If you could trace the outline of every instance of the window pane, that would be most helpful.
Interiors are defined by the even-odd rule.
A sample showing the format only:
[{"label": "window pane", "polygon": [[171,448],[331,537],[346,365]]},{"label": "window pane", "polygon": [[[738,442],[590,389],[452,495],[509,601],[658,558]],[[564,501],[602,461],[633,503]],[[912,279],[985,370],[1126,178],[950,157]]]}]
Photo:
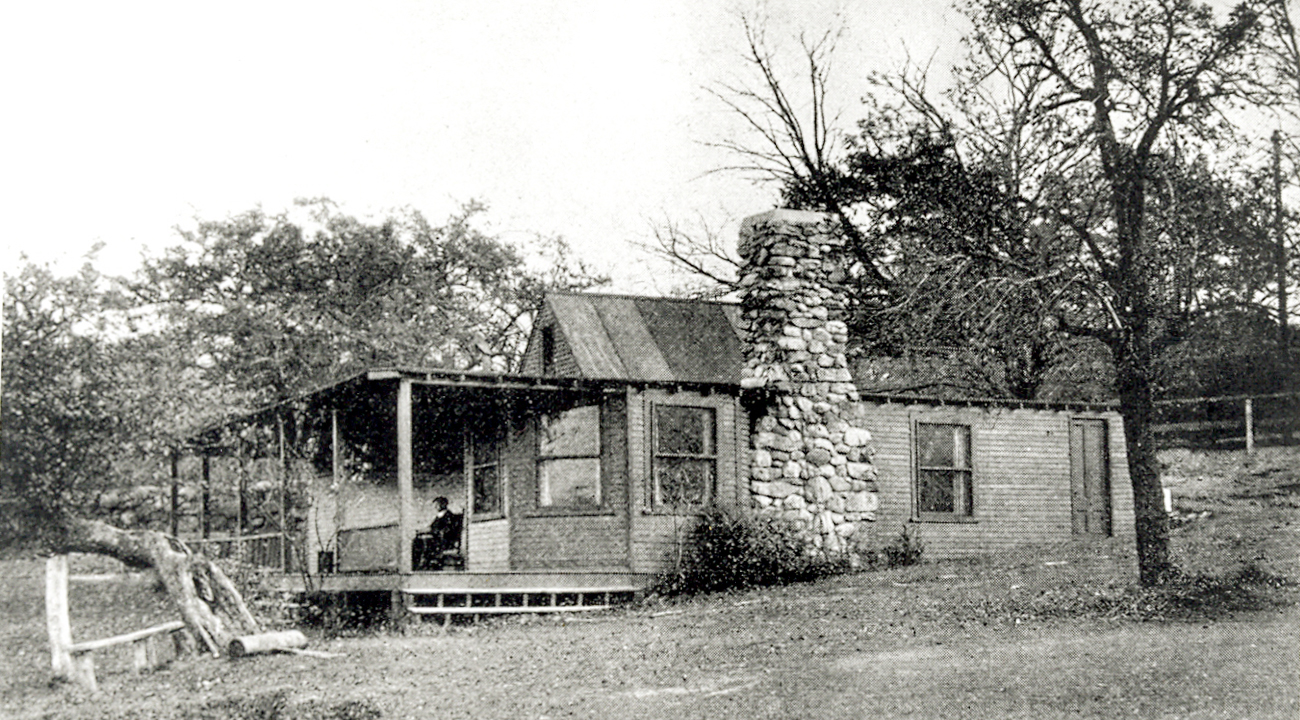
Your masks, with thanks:
[{"label": "window pane", "polygon": [[918,460],[919,465],[923,467],[953,467],[954,446],[953,437],[954,426],[948,425],[917,424]]},{"label": "window pane", "polygon": [[540,423],[539,456],[544,457],[566,456],[570,457],[581,456],[594,457],[600,454],[599,406],[591,405],[572,409],[561,413],[543,416]]},{"label": "window pane", "polygon": [[486,515],[501,514],[501,496],[499,482],[498,468],[495,464],[474,468],[473,472],[474,514],[479,515]]},{"label": "window pane", "polygon": [[953,426],[953,439],[954,447],[952,468],[969,470],[971,468],[970,459],[970,428],[965,426]]},{"label": "window pane", "polygon": [[656,407],[656,453],[677,455],[713,455],[713,414],[712,409],[661,405]]},{"label": "window pane", "polygon": [[496,461],[497,445],[496,440],[489,438],[476,438],[473,444],[473,448],[474,464],[476,465],[492,463]]},{"label": "window pane", "polygon": [[970,428],[963,425],[940,425],[919,423],[917,427],[917,442],[918,464],[920,467],[970,469]]},{"label": "window pane", "polygon": [[957,513],[963,516],[969,516],[973,515],[973,506],[972,489],[971,472],[965,471],[955,473],[955,480],[959,494]]},{"label": "window pane", "polygon": [[918,512],[953,513],[956,508],[954,481],[954,472],[946,470],[920,470],[918,476]]},{"label": "window pane", "polygon": [[600,505],[600,458],[575,458],[548,460],[539,463],[539,505],[559,507],[592,507]]},{"label": "window pane", "polygon": [[713,482],[713,461],[682,458],[657,458],[655,463],[656,503],[663,505],[699,505],[708,502]]}]

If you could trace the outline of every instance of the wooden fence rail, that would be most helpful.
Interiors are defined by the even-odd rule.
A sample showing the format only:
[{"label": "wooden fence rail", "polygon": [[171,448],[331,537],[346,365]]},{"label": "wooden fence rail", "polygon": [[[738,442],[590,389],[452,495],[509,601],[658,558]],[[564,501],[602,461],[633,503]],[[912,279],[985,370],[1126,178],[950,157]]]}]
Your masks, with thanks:
[{"label": "wooden fence rail", "polygon": [[1247,451],[1253,453],[1257,443],[1292,444],[1300,427],[1300,392],[1252,395],[1219,396],[1156,401],[1157,421],[1152,427],[1162,447],[1203,447],[1244,446]]}]

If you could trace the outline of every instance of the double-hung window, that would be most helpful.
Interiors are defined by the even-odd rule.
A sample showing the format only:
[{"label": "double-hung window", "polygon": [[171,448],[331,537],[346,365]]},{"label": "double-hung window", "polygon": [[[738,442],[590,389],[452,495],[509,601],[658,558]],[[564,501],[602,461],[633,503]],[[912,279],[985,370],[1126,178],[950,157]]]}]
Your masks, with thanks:
[{"label": "double-hung window", "polygon": [[711,408],[662,404],[653,406],[651,507],[656,510],[667,511],[697,509],[714,501],[717,459],[715,410]]},{"label": "double-hung window", "polygon": [[924,520],[965,519],[973,516],[971,444],[971,431],[968,425],[916,422],[915,427],[915,482],[913,491],[916,518]]},{"label": "double-hung window", "polygon": [[537,505],[543,508],[595,509],[602,505],[601,473],[600,405],[593,404],[541,416],[539,421],[538,458],[538,484]]}]

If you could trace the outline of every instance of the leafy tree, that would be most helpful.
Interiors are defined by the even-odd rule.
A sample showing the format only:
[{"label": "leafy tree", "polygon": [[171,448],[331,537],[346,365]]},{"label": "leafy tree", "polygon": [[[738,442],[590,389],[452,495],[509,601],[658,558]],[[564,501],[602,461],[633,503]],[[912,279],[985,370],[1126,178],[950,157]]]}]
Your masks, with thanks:
[{"label": "leafy tree", "polygon": [[0,399],[3,457],[0,461],[0,488],[7,497],[33,497],[41,500],[23,513],[32,521],[29,529],[38,530],[51,515],[76,505],[103,480],[111,466],[113,443],[121,436],[123,425],[112,404],[111,347],[100,337],[98,323],[106,306],[105,281],[88,263],[74,276],[58,278],[49,268],[28,263],[16,273],[5,277],[2,395]]},{"label": "leafy tree", "polygon": [[215,652],[220,652],[235,635],[256,631],[257,625],[242,598],[220,568],[161,533],[147,530],[125,531],[82,515],[88,495],[112,482],[113,463],[131,436],[132,423],[118,393],[118,350],[112,335],[123,330],[114,322],[123,306],[107,281],[88,265],[77,275],[59,279],[49,269],[29,264],[6,279],[4,304],[2,426],[3,456],[0,460],[0,499],[9,509],[8,523],[16,533],[7,542],[21,541],[55,552],[85,552],[109,555],[135,567],[154,567],[192,630]]},{"label": "leafy tree", "polygon": [[601,282],[557,240],[544,244],[554,265],[543,271],[531,270],[518,250],[479,230],[473,220],[483,207],[471,203],[442,227],[431,226],[418,212],[406,212],[373,225],[336,213],[327,201],[306,203],[310,224],[254,211],[183,234],[183,244],[147,262],[135,281],[119,283],[100,276],[88,265],[80,274],[64,279],[32,264],[6,280],[4,313],[3,446],[0,504],[13,507],[19,537],[48,551],[104,553],[135,567],[154,567],[194,634],[214,653],[222,653],[232,638],[258,628],[241,596],[219,568],[169,535],[151,530],[124,530],[88,517],[89,496],[120,479],[120,461],[135,454],[175,451],[190,431],[220,415],[285,398],[334,376],[377,364],[425,364],[505,367],[522,349],[529,314],[545,289],[583,287]]},{"label": "leafy tree", "polygon": [[196,229],[182,232],[182,243],[147,263],[133,289],[142,301],[160,310],[170,327],[183,335],[212,383],[245,394],[257,402],[277,401],[344,374],[380,364],[396,365],[507,368],[516,362],[526,339],[527,319],[547,289],[585,288],[605,282],[574,258],[561,240],[545,242],[547,272],[533,271],[517,249],[481,231],[475,223],[484,206],[471,203],[441,226],[434,226],[416,211],[404,211],[373,224],[338,213],[327,200],[299,203],[308,221],[253,210],[225,220],[201,222]]}]

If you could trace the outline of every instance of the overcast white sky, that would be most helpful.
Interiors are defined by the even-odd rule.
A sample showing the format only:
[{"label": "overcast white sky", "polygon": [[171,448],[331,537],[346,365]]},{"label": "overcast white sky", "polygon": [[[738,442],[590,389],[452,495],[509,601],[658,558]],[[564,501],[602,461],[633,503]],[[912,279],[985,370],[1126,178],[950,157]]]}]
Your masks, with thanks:
[{"label": "overcast white sky", "polygon": [[[664,292],[672,286],[640,261],[631,244],[649,239],[652,223],[663,218],[733,220],[771,208],[776,194],[734,175],[705,175],[729,159],[703,144],[735,129],[732,119],[703,87],[744,76],[738,45],[737,0],[653,0],[637,3],[502,0],[497,2],[12,3],[0,13],[0,57],[5,111],[0,117],[6,269],[20,253],[71,268],[96,241],[105,243],[98,265],[111,273],[135,269],[142,245],[157,250],[175,241],[173,227],[198,217],[219,218],[260,205],[269,211],[283,209],[296,197],[326,196],[361,216],[412,205],[438,223],[461,202],[477,198],[490,204],[491,229],[520,244],[536,233],[565,236],[589,261],[613,274],[619,291]],[[947,0],[772,1],[767,4],[773,38],[788,44],[800,28],[818,32],[842,16],[847,32],[840,42],[835,71],[850,116],[868,70],[896,68],[907,53],[946,66],[964,25]]]}]

